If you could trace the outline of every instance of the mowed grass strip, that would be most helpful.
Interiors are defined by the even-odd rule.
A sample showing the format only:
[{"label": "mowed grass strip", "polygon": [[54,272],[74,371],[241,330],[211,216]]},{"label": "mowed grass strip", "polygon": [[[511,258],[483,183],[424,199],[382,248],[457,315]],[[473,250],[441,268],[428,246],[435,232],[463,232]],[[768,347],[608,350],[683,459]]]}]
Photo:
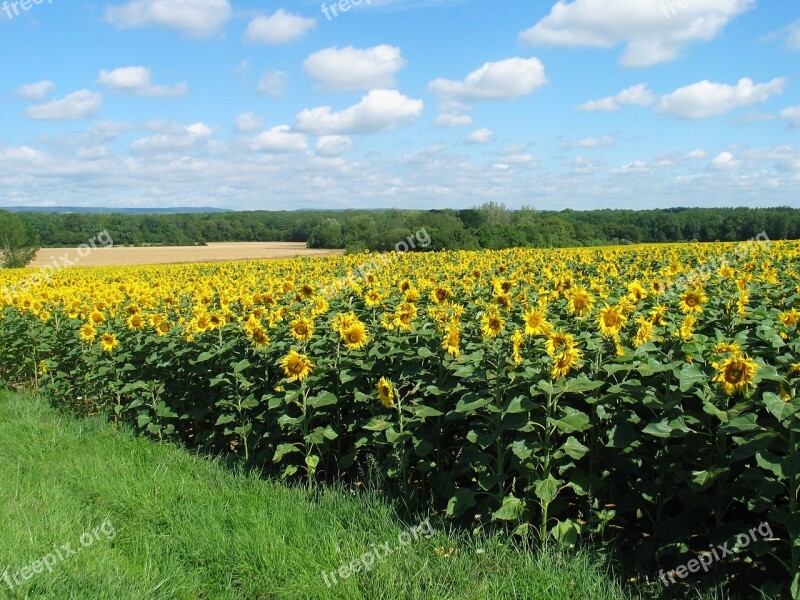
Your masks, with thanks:
[{"label": "mowed grass strip", "polygon": [[[114,428],[101,418],[79,420],[56,412],[41,397],[0,391],[0,581],[0,598],[189,599],[300,599],[304,598],[435,599],[614,599],[626,597],[597,559],[584,554],[537,554],[505,545],[499,538],[480,539],[437,531],[428,539],[423,534],[400,550],[399,536],[414,526],[400,520],[388,502],[376,495],[329,490],[314,494],[248,475],[234,474],[213,460],[197,457],[181,448],[152,442]],[[83,534],[90,533],[105,522],[112,524],[115,537],[100,531],[91,544],[12,589],[1,574],[12,575],[68,544],[77,549]],[[327,586],[321,573],[333,571],[387,542],[396,550],[369,570]],[[447,557],[436,548],[457,550]]]}]

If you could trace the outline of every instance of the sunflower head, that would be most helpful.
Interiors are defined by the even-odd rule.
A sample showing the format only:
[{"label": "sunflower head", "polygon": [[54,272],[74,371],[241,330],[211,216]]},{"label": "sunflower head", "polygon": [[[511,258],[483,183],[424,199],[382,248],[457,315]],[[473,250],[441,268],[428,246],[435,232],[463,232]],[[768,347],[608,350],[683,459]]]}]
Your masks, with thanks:
[{"label": "sunflower head", "polygon": [[393,384],[384,377],[381,377],[376,386],[378,398],[385,407],[389,408],[395,405],[395,390]]},{"label": "sunflower head", "polygon": [[712,364],[718,372],[713,379],[723,390],[727,395],[733,395],[737,393],[746,391],[754,382],[758,368],[758,364],[747,356],[742,354],[733,354],[724,361]]},{"label": "sunflower head", "polygon": [[310,375],[314,368],[314,366],[310,359],[305,355],[292,350],[285,356],[281,360],[279,364],[283,368],[285,376],[291,381],[303,381]]}]

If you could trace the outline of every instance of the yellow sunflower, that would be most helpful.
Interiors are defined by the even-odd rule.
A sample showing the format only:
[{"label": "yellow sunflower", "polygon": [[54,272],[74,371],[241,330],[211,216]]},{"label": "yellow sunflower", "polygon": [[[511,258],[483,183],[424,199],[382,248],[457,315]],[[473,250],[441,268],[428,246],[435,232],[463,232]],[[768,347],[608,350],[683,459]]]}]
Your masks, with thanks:
[{"label": "yellow sunflower", "polygon": [[314,328],[314,323],[303,317],[299,317],[291,322],[289,331],[291,336],[296,340],[305,341],[309,340],[313,336]]},{"label": "yellow sunflower", "polygon": [[341,332],[341,337],[346,346],[350,350],[359,350],[366,346],[369,340],[369,336],[367,332],[366,327],[363,322],[357,321]]},{"label": "yellow sunflower", "polygon": [[713,367],[717,370],[717,374],[712,379],[729,395],[744,391],[753,384],[758,368],[758,364],[754,361],[745,355],[739,354],[735,354],[720,363],[713,363]]},{"label": "yellow sunflower", "polygon": [[86,342],[92,342],[97,334],[95,327],[90,323],[86,323],[80,327],[79,331],[79,335],[80,339]]},{"label": "yellow sunflower", "polygon": [[525,328],[525,334],[529,336],[548,336],[552,331],[552,325],[548,322],[544,311],[535,309],[525,313],[523,317]]},{"label": "yellow sunflower", "polygon": [[460,351],[459,347],[460,341],[460,329],[457,323],[452,323],[447,327],[442,344],[442,349],[446,351],[446,353],[456,358],[460,356]]},{"label": "yellow sunflower", "polygon": [[314,369],[314,365],[307,356],[292,350],[280,360],[280,365],[283,369],[286,377],[292,381],[303,381],[309,376]]},{"label": "yellow sunflower", "polygon": [[582,356],[581,352],[575,348],[569,348],[564,351],[559,353],[553,357],[553,362],[551,370],[551,376],[554,380],[560,377],[566,377],[569,373],[571,369],[575,367]]},{"label": "yellow sunflower", "polygon": [[617,307],[613,307],[606,303],[604,308],[600,310],[597,319],[599,329],[602,335],[611,338],[616,338],[627,321],[627,319]]},{"label": "yellow sunflower", "polygon": [[384,407],[389,408],[395,405],[395,389],[391,382],[384,377],[381,377],[376,386],[378,397]]},{"label": "yellow sunflower", "polygon": [[488,311],[482,316],[481,332],[484,337],[491,338],[496,338],[503,330],[505,326],[505,320],[498,314],[492,311]]},{"label": "yellow sunflower", "polygon": [[703,312],[703,305],[708,301],[708,297],[703,290],[698,289],[696,290],[688,290],[681,295],[679,305],[680,310],[686,314],[691,314]]},{"label": "yellow sunflower", "polygon": [[259,327],[258,328],[252,329],[249,334],[254,347],[263,348],[269,344],[270,340],[266,332],[263,328]]},{"label": "yellow sunflower", "polygon": [[100,338],[100,344],[102,351],[109,353],[113,352],[119,344],[119,342],[114,334],[110,333],[103,333]]}]

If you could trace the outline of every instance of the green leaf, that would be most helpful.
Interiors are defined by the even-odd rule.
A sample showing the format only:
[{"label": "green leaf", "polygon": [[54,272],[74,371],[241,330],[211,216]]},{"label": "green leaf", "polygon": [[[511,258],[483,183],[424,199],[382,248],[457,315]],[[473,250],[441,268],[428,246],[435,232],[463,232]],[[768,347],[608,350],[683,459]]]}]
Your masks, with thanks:
[{"label": "green leaf", "polygon": [[589,452],[589,448],[581,443],[575,438],[571,436],[562,446],[561,448],[567,455],[576,460],[578,460],[584,456]]},{"label": "green leaf", "polygon": [[707,377],[698,364],[690,364],[683,367],[680,373],[680,388],[681,392],[685,392],[695,386],[703,383],[707,381]]},{"label": "green leaf", "polygon": [[299,449],[293,444],[280,444],[276,449],[275,453],[273,457],[273,462],[276,463],[280,462],[283,457],[289,454],[299,452]]},{"label": "green leaf", "polygon": [[475,496],[474,492],[467,488],[459,488],[450,499],[446,511],[448,516],[454,517],[458,517],[462,515],[468,510],[476,505]]},{"label": "green leaf", "polygon": [[525,506],[523,501],[513,496],[505,496],[502,507],[492,514],[492,520],[497,520],[512,521],[520,519],[524,511]]},{"label": "green leaf", "polygon": [[797,412],[798,408],[793,402],[785,402],[778,396],[771,392],[765,392],[763,395],[763,401],[768,411],[782,423],[788,422],[789,418]]},{"label": "green leaf", "polygon": [[314,396],[308,398],[307,405],[312,408],[320,408],[326,406],[337,404],[338,400],[336,395],[329,391],[325,390]]},{"label": "green leaf", "polygon": [[559,419],[548,419],[548,423],[558,428],[558,430],[567,433],[572,433],[578,431],[583,431],[590,428],[590,420],[589,416],[582,412],[572,408],[564,408],[565,415]]},{"label": "green leaf", "polygon": [[216,426],[223,425],[233,422],[236,418],[236,414],[221,414],[215,424]]},{"label": "green leaf", "polygon": [[542,505],[549,505],[555,499],[558,494],[559,488],[562,483],[561,481],[557,480],[551,475],[546,479],[537,481],[535,484],[535,491],[536,495],[541,501]]},{"label": "green leaf", "polygon": [[416,405],[411,407],[416,417],[422,418],[433,417],[438,417],[443,415],[444,413],[434,408],[422,405]]}]

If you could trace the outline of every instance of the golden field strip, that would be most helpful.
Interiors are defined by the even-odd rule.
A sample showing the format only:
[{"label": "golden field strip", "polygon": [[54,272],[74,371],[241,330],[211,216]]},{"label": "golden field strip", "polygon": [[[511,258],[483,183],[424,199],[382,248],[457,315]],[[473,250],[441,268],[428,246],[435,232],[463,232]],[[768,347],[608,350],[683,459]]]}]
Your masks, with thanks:
[{"label": "golden field strip", "polygon": [[214,262],[265,259],[282,259],[303,256],[324,256],[342,254],[341,250],[308,249],[304,242],[241,242],[237,243],[210,243],[205,246],[120,247],[114,246],[93,248],[85,257],[79,256],[74,248],[42,248],[30,266],[41,267],[49,265],[60,256],[68,255],[81,266],[114,266]]}]

